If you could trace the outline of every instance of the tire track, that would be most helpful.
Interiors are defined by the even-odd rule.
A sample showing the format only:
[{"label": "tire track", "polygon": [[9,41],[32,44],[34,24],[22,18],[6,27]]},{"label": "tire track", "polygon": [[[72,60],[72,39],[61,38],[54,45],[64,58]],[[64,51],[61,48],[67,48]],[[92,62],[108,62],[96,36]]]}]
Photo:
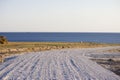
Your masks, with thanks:
[{"label": "tire track", "polygon": [[[1,65],[0,66],[0,80],[120,80],[120,77],[116,75],[110,71],[106,70],[96,63],[88,59],[85,54],[87,54],[87,56],[96,50],[102,50],[102,48],[98,48],[96,49],[73,49],[57,50],[41,52],[38,52],[29,54],[25,54],[14,59],[6,62]],[[104,47],[103,50],[105,50]],[[109,49],[108,47],[107,49]]]},{"label": "tire track", "polygon": [[[20,76],[22,73],[21,71],[23,70],[20,70],[25,68],[23,67],[29,66],[29,62],[27,61],[31,61],[35,56],[34,54],[34,56],[30,56],[29,59],[22,60],[17,66],[13,67],[13,68],[10,72],[5,75],[7,76],[4,75],[6,80],[8,78],[12,80],[13,80]],[[16,72],[16,74],[13,73]],[[24,70],[25,71],[27,68]],[[12,76],[13,76],[13,77],[12,78]],[[3,79],[4,79],[4,78],[3,77]]]}]

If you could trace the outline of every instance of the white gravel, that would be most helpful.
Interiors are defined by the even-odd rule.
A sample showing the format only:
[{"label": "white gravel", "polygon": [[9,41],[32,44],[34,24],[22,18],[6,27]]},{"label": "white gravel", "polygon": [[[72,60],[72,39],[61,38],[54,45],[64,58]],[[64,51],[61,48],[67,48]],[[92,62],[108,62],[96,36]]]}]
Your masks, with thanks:
[{"label": "white gravel", "polygon": [[[114,73],[110,71],[105,69],[96,63],[90,60],[89,61],[88,55],[92,54],[93,52],[95,55],[95,51],[108,49],[115,48],[115,47],[106,47],[102,48],[97,48],[79,49],[72,49],[56,50],[39,52],[33,53],[25,54],[15,57],[12,58],[14,59],[11,59],[5,62],[0,65],[0,80],[120,80],[120,77],[115,74]],[[120,47],[116,47],[117,48],[120,48]]]}]

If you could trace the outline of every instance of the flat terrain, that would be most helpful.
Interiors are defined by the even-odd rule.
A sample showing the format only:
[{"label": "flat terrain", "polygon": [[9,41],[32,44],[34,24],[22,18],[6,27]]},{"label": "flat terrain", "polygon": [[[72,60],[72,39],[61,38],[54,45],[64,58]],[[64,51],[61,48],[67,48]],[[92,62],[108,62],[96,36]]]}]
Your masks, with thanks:
[{"label": "flat terrain", "polygon": [[[5,57],[13,55],[18,54],[25,52],[31,52],[42,51],[55,49],[59,49],[72,48],[84,48],[93,47],[97,47],[110,46],[111,44],[96,43],[92,42],[8,42],[8,44],[0,44],[0,62],[4,62],[3,61]],[[115,45],[117,44],[112,44],[112,46]],[[119,45],[118,43],[117,45]]]},{"label": "flat terrain", "polygon": [[[99,65],[95,62],[89,59],[93,59],[109,57],[110,56],[104,56],[107,54],[109,55],[109,52],[106,53],[106,51],[108,51],[112,49],[119,49],[120,47],[120,46],[116,46],[118,47],[109,47],[95,48],[71,49],[55,50],[47,51],[35,52],[27,54],[23,54],[18,56],[14,56],[7,58],[5,62],[0,64],[0,80],[120,80],[120,77],[118,76],[114,73],[106,69]],[[116,56],[113,57],[118,56],[119,53],[114,55]],[[101,54],[103,55],[100,55]]]},{"label": "flat terrain", "polygon": [[120,44],[111,44],[101,43],[87,42],[8,42],[8,44],[0,44],[0,62],[3,62],[4,58],[8,56],[14,55],[20,53],[18,54],[25,52],[31,52],[42,51],[55,49],[59,49],[74,48],[91,48],[98,47],[113,46],[120,46]]}]

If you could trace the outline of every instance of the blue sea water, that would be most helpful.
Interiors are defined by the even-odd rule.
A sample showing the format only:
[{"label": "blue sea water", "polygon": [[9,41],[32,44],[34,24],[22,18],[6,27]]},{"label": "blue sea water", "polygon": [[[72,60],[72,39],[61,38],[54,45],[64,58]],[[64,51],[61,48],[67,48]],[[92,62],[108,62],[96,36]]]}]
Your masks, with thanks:
[{"label": "blue sea water", "polygon": [[12,42],[13,41],[25,42],[29,42],[34,41],[34,42],[38,41],[43,42],[82,42],[80,41],[87,42],[92,42],[107,43],[120,43],[120,33],[64,33],[60,32],[62,33],[52,32],[53,33],[49,32],[0,32],[0,35],[6,36],[8,40]]}]

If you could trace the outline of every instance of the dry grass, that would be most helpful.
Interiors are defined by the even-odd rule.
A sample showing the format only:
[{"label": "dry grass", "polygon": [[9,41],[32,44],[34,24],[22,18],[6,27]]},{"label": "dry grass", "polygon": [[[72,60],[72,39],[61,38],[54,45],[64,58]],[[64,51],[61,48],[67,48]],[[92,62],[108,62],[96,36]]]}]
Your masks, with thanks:
[{"label": "dry grass", "polygon": [[0,44],[0,63],[1,61],[4,57],[9,56],[15,54],[26,52],[40,51],[47,50],[56,49],[71,48],[91,48],[98,47],[113,46],[117,46],[119,45],[120,47],[120,44],[105,44],[101,43],[87,42],[8,42],[8,44]]},{"label": "dry grass", "polygon": [[109,44],[96,43],[88,42],[81,42],[83,43],[79,42],[9,42],[8,44],[4,44],[0,45],[0,49],[7,48],[28,48],[35,47],[48,46],[58,46],[71,47],[80,47],[84,48],[89,47],[93,47],[106,46],[111,45]]}]

